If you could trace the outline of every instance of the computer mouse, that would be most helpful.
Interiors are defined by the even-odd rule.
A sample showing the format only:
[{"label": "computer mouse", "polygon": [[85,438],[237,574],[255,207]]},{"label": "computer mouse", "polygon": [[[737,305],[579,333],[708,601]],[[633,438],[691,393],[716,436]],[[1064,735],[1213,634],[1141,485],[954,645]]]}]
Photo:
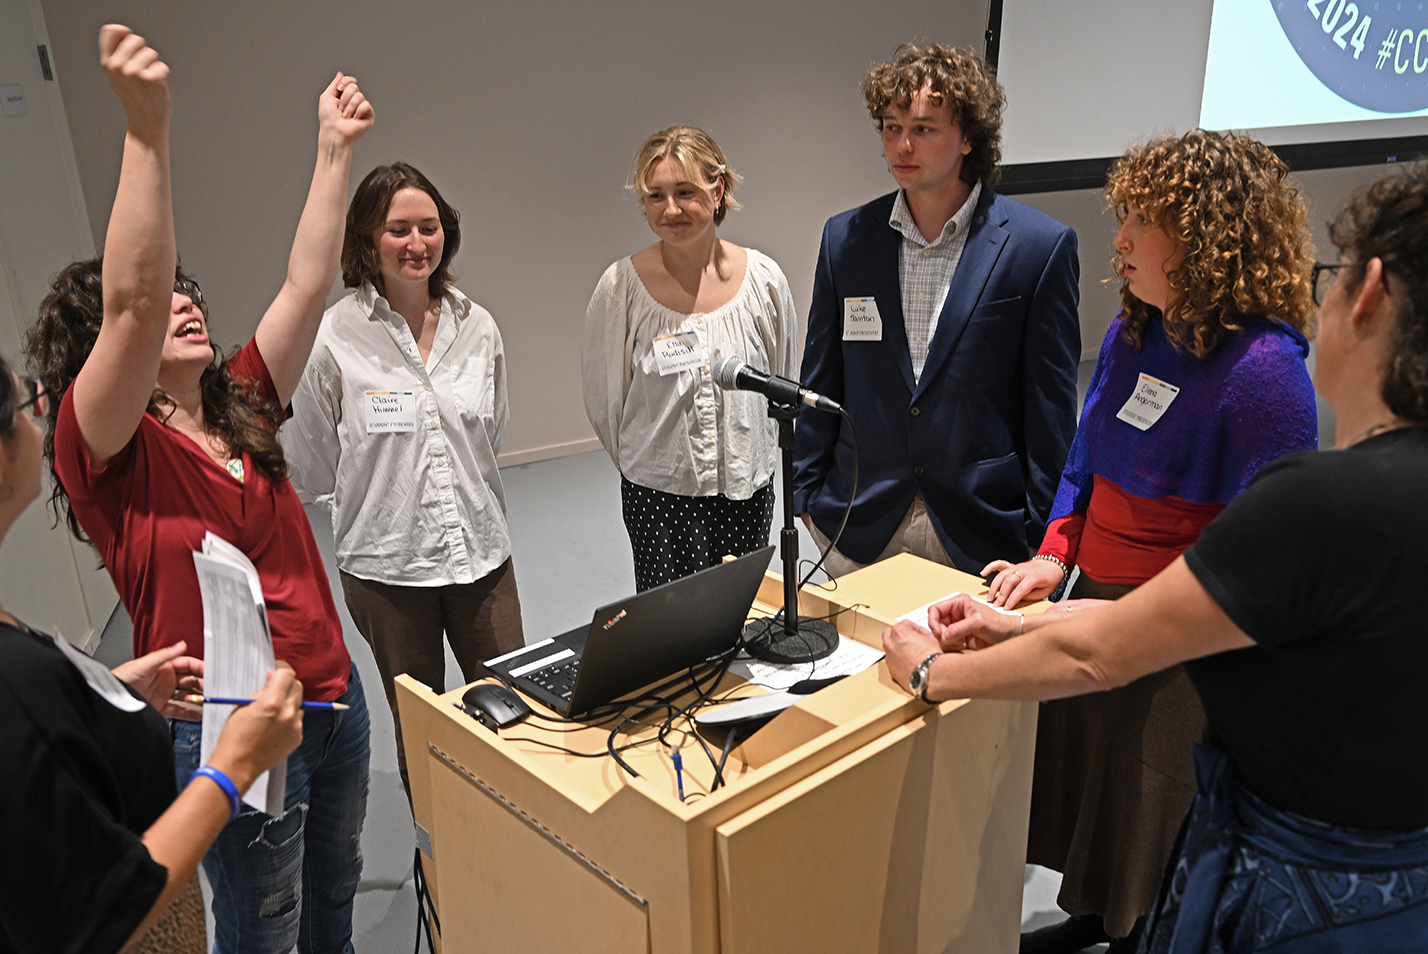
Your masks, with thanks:
[{"label": "computer mouse", "polygon": [[491,729],[504,728],[521,721],[531,714],[531,710],[515,691],[502,684],[493,682],[480,682],[469,688],[463,696],[463,707],[468,714]]}]

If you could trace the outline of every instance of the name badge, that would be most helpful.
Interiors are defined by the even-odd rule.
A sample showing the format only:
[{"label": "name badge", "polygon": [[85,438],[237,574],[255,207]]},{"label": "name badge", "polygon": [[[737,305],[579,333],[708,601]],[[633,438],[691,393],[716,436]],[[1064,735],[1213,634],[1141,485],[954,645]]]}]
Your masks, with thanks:
[{"label": "name badge", "polygon": [[881,341],[883,328],[881,319],[875,299],[871,297],[844,299],[843,326],[843,341],[865,340],[870,341]]},{"label": "name badge", "polygon": [[412,432],[417,429],[417,414],[415,393],[410,391],[367,391],[365,409],[367,433]]},{"label": "name badge", "polygon": [[699,340],[697,332],[689,331],[678,334],[657,338],[653,342],[653,351],[659,374],[664,377],[685,370],[701,366],[705,360],[704,348]]},{"label": "name badge", "polygon": [[1117,418],[1143,431],[1147,430],[1159,420],[1178,394],[1180,388],[1141,372],[1135,389],[1130,397],[1117,414]]}]

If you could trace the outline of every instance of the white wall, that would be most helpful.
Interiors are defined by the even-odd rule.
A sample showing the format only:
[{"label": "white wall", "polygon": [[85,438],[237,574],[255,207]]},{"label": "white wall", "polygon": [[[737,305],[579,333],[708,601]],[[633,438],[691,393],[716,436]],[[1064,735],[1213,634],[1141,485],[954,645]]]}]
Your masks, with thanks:
[{"label": "white wall", "polygon": [[[0,187],[0,350],[18,371],[22,370],[21,340],[47,290],[51,274],[68,260],[94,254],[58,83],[44,80],[36,47],[48,43],[38,0],[0,0],[0,85],[23,87],[25,115],[0,118],[0,169],[5,177]],[[0,602],[14,615],[38,627],[56,626],[80,647],[91,648],[118,598],[94,550],[73,540],[64,529],[51,529],[52,515],[46,505],[50,485],[46,475],[40,501],[31,505],[12,527],[0,552]]]},{"label": "white wall", "polygon": [[401,158],[421,167],[463,215],[463,246],[455,263],[462,289],[493,312],[506,340],[512,413],[503,463],[595,447],[583,410],[579,380],[580,329],[589,295],[607,264],[653,241],[639,210],[622,192],[633,153],[649,132],[678,122],[697,124],[713,133],[746,181],[737,196],[746,205],[720,229],[725,238],[772,254],[789,276],[801,314],[806,310],[821,227],[827,217],[893,188],[858,90],[865,70],[912,37],[981,47],[987,1],[888,0],[874,7],[852,0],[809,2],[634,0],[605,4],[552,0],[498,4],[432,0],[423,4],[186,0],[44,0],[96,243],[101,243],[117,175],[123,122],[94,59],[97,30],[109,18],[127,23],[146,36],[173,66],[175,205],[181,255],[212,301],[215,335],[227,346],[247,336],[278,286],[314,157],[316,96],[337,68],[355,74],[377,109],[377,127],[359,144],[353,184],[373,165]]}]

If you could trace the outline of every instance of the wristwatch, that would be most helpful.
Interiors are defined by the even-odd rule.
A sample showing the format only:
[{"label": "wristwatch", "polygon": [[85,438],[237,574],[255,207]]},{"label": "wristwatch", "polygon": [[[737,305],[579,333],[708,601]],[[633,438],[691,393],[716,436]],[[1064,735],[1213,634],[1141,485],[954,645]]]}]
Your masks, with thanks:
[{"label": "wristwatch", "polygon": [[944,653],[934,652],[921,662],[917,667],[913,669],[909,677],[909,691],[925,702],[931,704],[932,700],[928,698],[926,692],[930,665]]}]

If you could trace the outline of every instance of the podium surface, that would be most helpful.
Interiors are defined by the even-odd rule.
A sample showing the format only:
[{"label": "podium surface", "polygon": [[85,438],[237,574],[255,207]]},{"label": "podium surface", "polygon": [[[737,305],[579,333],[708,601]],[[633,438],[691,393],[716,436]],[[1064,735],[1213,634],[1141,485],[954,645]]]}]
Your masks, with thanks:
[{"label": "podium surface", "polygon": [[[683,746],[683,802],[672,762],[654,727],[632,726],[618,738],[633,778],[606,753],[611,728],[533,719],[495,733],[460,709],[461,689],[439,695],[406,675],[396,680],[415,819],[423,833],[423,865],[441,924],[443,953],[553,951],[670,954],[752,954],[756,952],[1014,952],[1017,948],[1037,707],[1034,703],[960,699],[929,707],[893,684],[882,662],[805,698],[734,749],[724,769],[726,784],[713,791],[714,767],[692,738]],[[897,617],[956,590],[985,595],[981,579],[904,554],[800,594],[803,615],[830,617],[843,635],[881,649],[881,631]],[[754,613],[771,613],[782,601],[782,578],[770,571],[755,602]],[[719,689],[732,690],[741,681],[729,675]]]}]

